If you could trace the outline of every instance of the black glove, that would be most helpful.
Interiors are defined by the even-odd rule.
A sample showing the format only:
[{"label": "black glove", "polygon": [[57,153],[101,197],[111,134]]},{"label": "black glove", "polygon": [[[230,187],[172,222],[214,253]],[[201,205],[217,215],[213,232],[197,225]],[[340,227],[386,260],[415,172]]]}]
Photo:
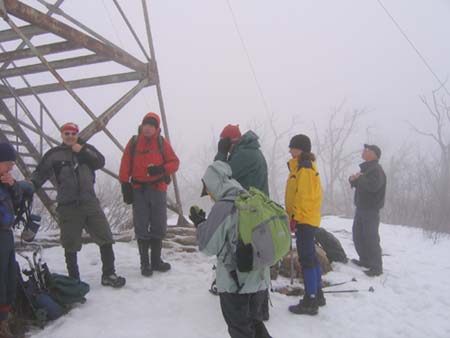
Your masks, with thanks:
[{"label": "black glove", "polygon": [[194,224],[197,228],[198,225],[206,220],[206,215],[205,211],[198,206],[196,205],[192,206],[191,205],[190,211],[189,218]]},{"label": "black glove", "polygon": [[232,143],[230,138],[221,138],[218,143],[218,152],[224,154],[228,154],[229,150],[230,151]]},{"label": "black glove", "polygon": [[147,169],[148,175],[151,176],[156,176],[164,173],[165,171],[165,170],[164,166],[160,165],[162,166],[149,166]]},{"label": "black glove", "polygon": [[121,183],[121,187],[123,198],[124,203],[128,204],[132,204],[133,202],[133,189],[131,183],[127,182],[123,183]]}]

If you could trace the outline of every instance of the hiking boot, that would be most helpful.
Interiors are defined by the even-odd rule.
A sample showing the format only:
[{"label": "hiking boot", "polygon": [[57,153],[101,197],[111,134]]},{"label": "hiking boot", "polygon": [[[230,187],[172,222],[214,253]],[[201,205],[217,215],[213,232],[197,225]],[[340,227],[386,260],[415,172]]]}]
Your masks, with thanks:
[{"label": "hiking boot", "polygon": [[140,263],[141,275],[147,277],[152,276],[153,273],[152,268],[150,265],[149,253],[150,241],[151,240],[139,239],[136,241],[138,242],[138,246],[140,258]]},{"label": "hiking boot", "polygon": [[150,265],[146,266],[141,265],[140,270],[141,268],[141,275],[145,277],[149,277],[152,276],[153,272],[153,270],[151,266]]},{"label": "hiking boot", "polygon": [[363,272],[369,277],[373,277],[381,275],[383,273],[381,269],[376,269],[372,268]]},{"label": "hiking boot", "polygon": [[126,283],[126,279],[123,277],[118,276],[114,273],[115,274],[107,275],[103,275],[101,279],[101,284],[104,286],[110,286],[114,288],[119,288],[123,287]]},{"label": "hiking boot", "polygon": [[368,265],[364,262],[357,259],[351,259],[351,262],[356,265],[360,267],[364,267],[368,268]]},{"label": "hiking boot", "polygon": [[165,272],[170,270],[172,266],[168,263],[164,262],[161,258],[162,240],[158,239],[153,239],[150,241],[151,247],[151,266],[153,271]]},{"label": "hiking boot", "polygon": [[308,295],[305,295],[304,297],[297,305],[289,306],[289,311],[295,314],[299,314],[316,315],[318,314],[318,302],[316,298],[317,297],[312,297]]},{"label": "hiking boot", "polygon": [[68,274],[68,276],[74,279],[80,280],[79,267],[78,269],[77,258],[77,252],[69,252],[65,251],[65,256],[66,266]]},{"label": "hiking boot", "polygon": [[6,320],[1,320],[0,323],[0,338],[14,338],[14,337],[9,328],[8,321]]},{"label": "hiking boot", "polygon": [[326,304],[326,300],[323,292],[321,288],[318,290],[317,297],[317,303],[319,307],[325,306]]}]

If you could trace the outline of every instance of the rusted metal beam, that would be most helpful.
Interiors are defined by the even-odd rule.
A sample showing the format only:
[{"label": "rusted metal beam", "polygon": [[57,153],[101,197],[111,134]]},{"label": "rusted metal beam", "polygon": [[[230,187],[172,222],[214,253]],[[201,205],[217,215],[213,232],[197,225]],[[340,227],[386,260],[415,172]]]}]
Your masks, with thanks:
[{"label": "rusted metal beam", "polygon": [[141,81],[134,87],[116,102],[97,118],[97,121],[92,122],[80,132],[80,136],[83,140],[87,140],[97,133],[102,130],[115,115],[129,102],[145,87],[148,86],[149,81],[146,77],[145,79]]},{"label": "rusted metal beam", "polygon": [[[103,56],[102,57],[94,54],[90,55],[72,58],[50,62],[49,63],[53,69],[59,69],[68,68],[110,61],[109,59]],[[41,64],[36,64],[20,67],[8,69],[0,72],[0,78],[4,78],[17,76],[26,75],[48,71],[48,69],[44,64],[40,63]]]},{"label": "rusted metal beam", "polygon": [[[43,29],[40,28],[32,25],[26,25],[28,26],[24,26],[20,27],[20,28],[24,34],[28,37],[40,35],[48,33],[48,32]],[[4,30],[0,31],[0,43],[6,42],[9,41],[18,40],[22,39],[11,29],[7,29],[9,30]]]},{"label": "rusted metal beam", "polygon": [[[64,42],[60,42],[36,47],[40,54],[45,55],[63,52],[75,50],[84,48],[78,45],[73,42],[65,41]],[[0,62],[10,62],[33,57],[37,57],[31,49],[27,48],[27,49],[18,50],[2,53],[0,55]]]},{"label": "rusted metal beam", "polygon": [[[129,73],[125,73],[105,76],[99,77],[68,81],[66,83],[70,88],[74,89],[95,86],[112,84],[131,81],[139,81],[144,79],[146,75],[136,72],[131,72]],[[33,93],[32,89],[33,89],[36,94],[46,93],[60,91],[66,89],[59,83],[52,84],[35,86],[33,88],[23,88],[15,90],[16,95],[20,97],[30,95]],[[10,98],[14,96],[10,93],[4,93],[3,90],[0,94],[0,99]]]},{"label": "rusted metal beam", "polygon": [[125,66],[140,72],[146,72],[146,64],[145,64],[133,56],[122,50],[117,49],[107,45],[73,28],[38,11],[33,8],[15,0],[6,0],[4,1],[7,13],[41,28],[61,37],[69,41],[72,41],[100,55],[105,56]]}]

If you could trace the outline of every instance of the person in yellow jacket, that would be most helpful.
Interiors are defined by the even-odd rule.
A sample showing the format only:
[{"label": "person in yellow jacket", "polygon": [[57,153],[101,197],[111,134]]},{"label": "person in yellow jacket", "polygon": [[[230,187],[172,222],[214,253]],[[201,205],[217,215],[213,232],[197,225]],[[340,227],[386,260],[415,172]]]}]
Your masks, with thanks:
[{"label": "person in yellow jacket", "polygon": [[295,314],[301,314],[316,315],[318,312],[318,307],[326,304],[321,287],[321,272],[320,265],[315,250],[315,231],[320,225],[320,211],[322,199],[322,189],[319,175],[315,161],[315,156],[311,151],[311,140],[305,135],[300,134],[294,136],[290,141],[289,147],[292,158],[288,163],[289,173],[286,188],[285,202],[287,214],[289,215],[291,222],[295,227],[296,239],[296,244],[304,280],[305,294],[302,300],[298,304],[289,307],[289,311]]}]

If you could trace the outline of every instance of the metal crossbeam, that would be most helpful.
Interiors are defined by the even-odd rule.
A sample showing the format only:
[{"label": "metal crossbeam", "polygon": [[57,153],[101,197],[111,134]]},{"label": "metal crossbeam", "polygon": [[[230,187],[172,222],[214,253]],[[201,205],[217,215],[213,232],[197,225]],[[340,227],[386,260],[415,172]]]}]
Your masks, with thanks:
[{"label": "metal crossbeam", "polygon": [[[31,25],[26,25],[28,26],[24,26],[20,27],[21,31],[28,37],[40,35],[48,33],[47,31],[38,27]],[[0,43],[6,42],[9,41],[20,40],[21,38],[11,29],[6,30],[0,31]]]},{"label": "metal crossbeam", "polygon": [[[94,54],[90,55],[71,58],[50,62],[49,63],[53,69],[61,69],[87,65],[110,61],[109,59],[103,56],[102,57]],[[41,63],[35,64],[26,66],[13,68],[5,70],[0,73],[0,76],[4,78],[11,77],[34,74],[48,71],[47,67]]]},{"label": "metal crossbeam", "polygon": [[[58,53],[82,49],[83,47],[74,43],[74,42],[65,41],[63,42],[54,43],[46,45],[38,46],[36,48],[40,54],[45,55]],[[16,60],[31,58],[36,56],[33,51],[29,48],[25,49],[6,52],[0,54],[0,62],[7,62],[18,61]]]}]

